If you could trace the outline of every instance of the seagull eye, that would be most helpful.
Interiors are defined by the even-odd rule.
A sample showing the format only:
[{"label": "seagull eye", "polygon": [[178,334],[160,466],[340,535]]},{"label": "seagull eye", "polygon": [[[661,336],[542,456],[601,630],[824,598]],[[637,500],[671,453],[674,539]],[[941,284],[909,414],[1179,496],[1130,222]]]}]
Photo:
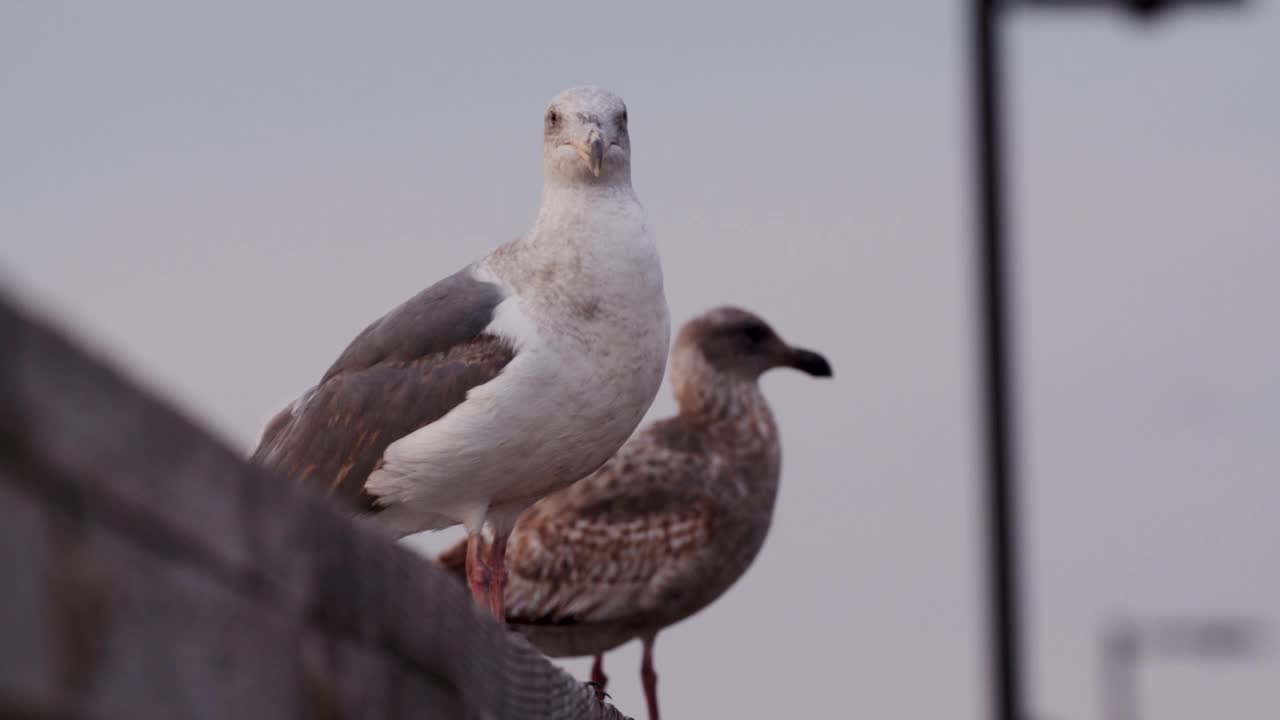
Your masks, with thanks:
[{"label": "seagull eye", "polygon": [[555,128],[559,123],[560,118],[559,113],[553,109],[548,112],[546,120],[548,128]]},{"label": "seagull eye", "polygon": [[627,111],[624,109],[621,113],[618,121],[619,127],[625,129],[628,121]]},{"label": "seagull eye", "polygon": [[742,330],[750,342],[755,343],[760,343],[768,337],[769,333],[768,329],[762,325],[756,324],[749,324]]}]

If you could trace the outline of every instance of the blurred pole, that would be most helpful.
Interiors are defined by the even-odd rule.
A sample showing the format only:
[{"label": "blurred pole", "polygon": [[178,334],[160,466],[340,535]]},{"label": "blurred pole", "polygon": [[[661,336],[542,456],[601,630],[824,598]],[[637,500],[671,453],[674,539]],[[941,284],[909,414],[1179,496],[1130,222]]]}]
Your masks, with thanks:
[{"label": "blurred pole", "polygon": [[[972,0],[970,26],[975,188],[974,194],[979,332],[983,398],[983,460],[986,468],[985,489],[986,537],[991,709],[994,720],[1021,720],[1024,707],[1021,659],[1022,654],[1016,482],[1016,447],[1011,418],[1014,411],[1014,365],[1009,335],[1011,310],[1008,295],[1003,173],[1000,12],[1008,4],[1017,4],[1015,0]],[[1244,0],[1021,0],[1026,5],[1074,7],[1109,6],[1129,9],[1139,16],[1150,18],[1179,5],[1240,6]],[[1136,696],[1129,698],[1130,713],[1136,713]],[[1123,651],[1110,662],[1125,662]]]},{"label": "blurred pole", "polygon": [[1260,624],[1242,619],[1184,619],[1144,624],[1128,619],[1120,619],[1107,624],[1103,629],[1100,662],[1102,713],[1103,720],[1139,720],[1139,679],[1140,661],[1160,656],[1181,656],[1203,661],[1217,659],[1239,659],[1258,654],[1262,646],[1262,629]]},{"label": "blurred pole", "polygon": [[1066,9],[1103,7],[1127,10],[1141,18],[1152,18],[1162,13],[1184,5],[1217,6],[1243,6],[1246,0],[1021,0],[1021,4],[1054,8],[1066,8]]},{"label": "blurred pole", "polygon": [[1119,620],[1107,625],[1103,632],[1100,663],[1102,695],[1102,720],[1139,720],[1137,677],[1136,673],[1139,648],[1137,629],[1131,621]]},{"label": "blurred pole", "polygon": [[978,306],[982,379],[984,391],[984,460],[987,470],[985,496],[987,538],[988,610],[992,717],[998,720],[1020,720],[1024,705],[1022,687],[1018,565],[1014,463],[1015,457],[1011,418],[1013,408],[1012,361],[1009,347],[1003,195],[1003,155],[1001,145],[1001,97],[999,17],[1000,0],[973,0],[971,21],[973,105],[976,234],[978,258]]}]

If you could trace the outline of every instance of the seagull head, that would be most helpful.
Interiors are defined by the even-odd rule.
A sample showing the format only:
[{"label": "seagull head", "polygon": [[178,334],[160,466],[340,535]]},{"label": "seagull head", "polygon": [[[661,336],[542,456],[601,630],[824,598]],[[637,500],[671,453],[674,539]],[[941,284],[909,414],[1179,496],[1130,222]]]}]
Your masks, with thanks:
[{"label": "seagull head", "polygon": [[818,353],[788,344],[760,317],[743,309],[732,307],[719,307],[699,315],[687,323],[676,338],[672,358],[672,375],[679,396],[681,384],[709,382],[713,377],[755,380],[766,371],[778,367],[790,367],[816,377],[831,377],[832,370],[827,360]]},{"label": "seagull head", "polygon": [[621,98],[609,91],[594,87],[577,87],[560,92],[551,102],[544,117],[544,173],[546,181],[561,184],[595,184],[630,183],[630,145],[627,124],[627,109]]}]

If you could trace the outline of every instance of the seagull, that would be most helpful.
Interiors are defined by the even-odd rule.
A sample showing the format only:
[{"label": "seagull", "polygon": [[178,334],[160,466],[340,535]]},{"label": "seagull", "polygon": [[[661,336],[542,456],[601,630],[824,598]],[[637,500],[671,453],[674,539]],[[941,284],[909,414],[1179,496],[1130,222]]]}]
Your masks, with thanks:
[{"label": "seagull", "polygon": [[[658,718],[653,649],[658,632],[708,606],[731,587],[755,560],[770,526],[780,478],[780,445],[776,423],[757,381],[769,368],[791,367],[817,377],[831,377],[831,366],[820,354],[788,345],[760,317],[741,309],[721,306],[693,319],[678,333],[670,363],[678,415],[652,423],[628,441],[608,463],[587,478],[537,503],[519,519],[510,540],[505,619],[545,653],[553,657],[594,655],[592,681],[604,688],[603,653],[637,637],[644,643],[641,676],[651,720]],[[467,546],[458,545],[441,554],[441,564],[460,575]]]},{"label": "seagull", "polygon": [[631,183],[631,152],[625,104],[616,94],[599,88],[581,87],[563,91],[551,101],[543,120],[543,189],[532,229],[398,305],[355,337],[317,384],[269,421],[252,459],[264,467],[346,499],[398,536],[463,524],[467,530],[466,572],[473,596],[497,618],[503,618],[505,542],[519,514],[541,498],[584,477],[606,462],[636,429],[661,386],[670,340],[669,319],[657,246]]}]

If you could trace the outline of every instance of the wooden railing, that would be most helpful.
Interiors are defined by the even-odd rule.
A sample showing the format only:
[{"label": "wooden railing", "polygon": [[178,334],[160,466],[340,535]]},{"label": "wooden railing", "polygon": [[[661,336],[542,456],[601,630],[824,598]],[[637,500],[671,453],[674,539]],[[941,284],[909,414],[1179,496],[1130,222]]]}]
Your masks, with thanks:
[{"label": "wooden railing", "polygon": [[576,681],[478,611],[457,582],[374,528],[344,515],[326,501],[256,469],[170,408],[0,296],[0,718],[214,719],[223,720],[401,718],[621,718],[621,714],[588,686]]}]

